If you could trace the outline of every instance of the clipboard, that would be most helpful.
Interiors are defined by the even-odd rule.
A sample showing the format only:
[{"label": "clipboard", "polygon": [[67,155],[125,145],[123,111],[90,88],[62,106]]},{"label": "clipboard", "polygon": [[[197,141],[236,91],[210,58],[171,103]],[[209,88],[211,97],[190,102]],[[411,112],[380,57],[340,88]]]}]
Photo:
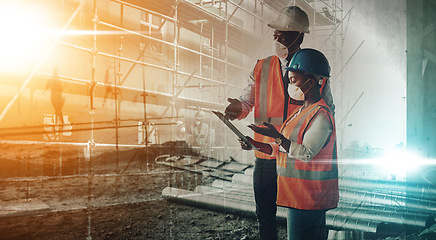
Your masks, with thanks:
[{"label": "clipboard", "polygon": [[212,110],[213,113],[228,127],[242,140],[249,146],[253,149],[255,150],[259,150],[251,144],[245,136],[245,135],[240,132],[224,115],[220,112],[218,111],[214,111]]}]

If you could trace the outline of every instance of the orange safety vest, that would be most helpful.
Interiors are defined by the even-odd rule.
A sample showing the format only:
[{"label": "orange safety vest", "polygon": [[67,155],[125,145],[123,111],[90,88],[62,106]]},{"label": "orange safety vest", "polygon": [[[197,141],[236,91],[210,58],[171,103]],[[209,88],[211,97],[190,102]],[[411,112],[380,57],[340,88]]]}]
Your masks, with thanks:
[{"label": "orange safety vest", "polygon": [[311,123],[317,113],[324,110],[328,115],[333,126],[333,130],[327,142],[317,155],[313,159],[307,163],[297,159],[288,157],[287,153],[279,152],[277,160],[278,189],[277,198],[277,205],[287,207],[305,210],[318,210],[336,208],[339,200],[338,177],[337,155],[336,144],[336,133],[334,125],[334,119],[326,103],[321,99],[320,101],[303,110],[294,118],[289,117],[279,131],[288,139],[302,145],[304,135]]},{"label": "orange safety vest", "polygon": [[[254,69],[255,87],[255,99],[254,112],[255,124],[263,126],[263,122],[268,122],[275,126],[278,131],[283,122],[283,117],[285,110],[285,91],[288,91],[284,87],[282,74],[280,60],[277,56],[271,56],[269,57],[258,61]],[[254,133],[254,140],[265,143],[274,142],[274,139],[269,137]],[[294,105],[294,103],[291,99],[286,107],[288,117],[299,105]],[[266,154],[255,150],[255,156],[264,159],[272,159],[276,158]]]}]

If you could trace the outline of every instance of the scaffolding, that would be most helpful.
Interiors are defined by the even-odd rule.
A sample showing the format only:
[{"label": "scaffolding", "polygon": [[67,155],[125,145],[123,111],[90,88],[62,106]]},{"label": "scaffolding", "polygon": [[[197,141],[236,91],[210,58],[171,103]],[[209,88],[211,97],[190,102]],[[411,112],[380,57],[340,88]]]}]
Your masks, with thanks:
[{"label": "scaffolding", "polygon": [[[264,25],[273,20],[285,5],[297,5],[308,14],[310,21],[310,34],[306,35],[305,46],[315,48],[325,53],[332,67],[332,89],[336,105],[336,119],[341,119],[344,115],[341,104],[343,80],[341,74],[343,68],[342,53],[345,32],[343,24],[350,15],[343,12],[341,0],[326,1],[286,0],[277,1],[263,0],[250,1],[160,0],[63,0],[57,6],[61,13],[59,27],[64,31],[71,31],[71,34],[59,35],[52,39],[46,55],[31,70],[1,71],[3,79],[16,79],[1,84],[19,83],[19,89],[1,113],[0,122],[4,127],[1,132],[4,137],[21,136],[10,140],[29,140],[22,136],[38,134],[44,133],[51,136],[46,129],[57,130],[55,136],[44,138],[50,140],[86,143],[87,150],[92,150],[95,144],[113,144],[117,155],[119,146],[145,147],[152,143],[183,140],[209,157],[225,159],[229,156],[249,163],[239,149],[237,139],[232,135],[227,136],[225,126],[210,114],[210,110],[223,110],[227,104],[227,97],[237,97],[245,87],[248,76],[256,60],[268,55],[272,30]],[[48,89],[45,83],[54,77],[47,72],[53,65],[63,70],[55,77],[66,86],[62,94],[75,99],[66,103],[64,112],[75,114],[68,129],[59,125],[54,116],[41,127],[41,122],[25,123],[15,121],[16,115],[9,113],[12,106],[29,89],[35,92]],[[200,144],[194,140],[195,114],[205,110],[207,115],[202,124],[208,130],[207,141]],[[79,132],[80,138],[61,138],[65,133]],[[35,101],[48,102],[47,97],[35,94]],[[234,123],[242,128],[252,120],[248,120]],[[12,115],[9,120],[12,124],[5,123],[8,114]],[[113,107],[104,106],[107,100],[112,103]],[[79,128],[84,124],[88,124],[87,128]],[[46,114],[47,109],[39,109]],[[108,138],[113,132],[115,136]]]},{"label": "scaffolding", "polygon": [[[309,47],[317,48],[324,52],[330,61],[333,68],[333,74],[338,73],[342,65],[342,46],[344,39],[344,30],[343,23],[348,14],[344,18],[341,1],[307,1],[303,0],[285,1],[252,1],[248,2],[188,0],[139,1],[103,0],[88,1],[64,0],[61,6],[63,15],[71,14],[63,29],[90,30],[88,35],[69,38],[59,36],[54,43],[59,54],[78,55],[77,60],[92,63],[79,65],[83,69],[59,75],[59,79],[67,84],[71,94],[81,95],[88,99],[89,118],[86,122],[93,122],[96,115],[96,103],[98,98],[111,98],[115,102],[114,113],[114,125],[119,126],[120,115],[126,115],[126,111],[132,112],[136,109],[120,109],[123,102],[132,102],[143,106],[143,113],[139,115],[130,113],[128,118],[140,119],[145,128],[143,137],[147,137],[150,131],[149,127],[158,127],[149,117],[170,117],[174,126],[167,132],[159,134],[160,142],[183,139],[175,128],[179,119],[185,124],[190,124],[195,111],[224,110],[228,96],[236,97],[242,90],[256,60],[269,54],[269,37],[272,30],[264,26],[286,5],[297,5],[307,13],[310,19],[311,33],[306,37]],[[29,73],[18,73],[27,76],[19,91],[2,113],[2,120],[16,99],[28,85],[38,89],[44,89],[37,83],[46,81],[52,76],[45,74],[38,65]],[[215,133],[222,132],[209,114],[207,123],[212,130],[212,137],[218,138]],[[341,76],[334,76],[333,83],[334,96],[340,96]],[[113,79],[102,81],[104,72],[108,70],[110,64],[114,72]],[[230,148],[209,137],[209,148],[223,147]],[[116,129],[115,145],[123,144]],[[95,142],[92,130],[88,141]],[[148,146],[149,138],[139,142]],[[228,142],[225,135],[222,142]],[[156,110],[153,106],[164,107]],[[336,101],[337,106],[342,101]],[[90,74],[83,73],[90,70]]]}]

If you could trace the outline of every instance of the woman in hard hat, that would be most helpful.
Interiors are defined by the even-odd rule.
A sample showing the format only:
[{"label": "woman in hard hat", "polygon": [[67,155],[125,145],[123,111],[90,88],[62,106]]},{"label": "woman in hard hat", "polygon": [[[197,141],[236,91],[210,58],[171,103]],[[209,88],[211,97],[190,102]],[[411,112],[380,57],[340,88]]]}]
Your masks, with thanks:
[{"label": "woman in hard hat", "polygon": [[[325,217],[326,211],[336,207],[339,199],[335,122],[332,112],[320,95],[320,90],[330,73],[329,63],[322,53],[313,49],[300,49],[293,57],[288,68],[290,84],[287,91],[292,99],[305,101],[303,105],[295,110],[282,125],[279,131],[271,124],[265,122],[263,127],[252,124],[248,126],[256,133],[274,138],[277,142],[268,144],[259,142],[249,138],[250,143],[262,152],[276,156],[278,193],[277,194],[277,205],[288,208],[287,224],[288,228],[288,239],[296,240],[301,239],[307,240],[311,239],[316,240],[327,239],[327,231]],[[241,141],[242,148],[247,150],[251,148]]]}]

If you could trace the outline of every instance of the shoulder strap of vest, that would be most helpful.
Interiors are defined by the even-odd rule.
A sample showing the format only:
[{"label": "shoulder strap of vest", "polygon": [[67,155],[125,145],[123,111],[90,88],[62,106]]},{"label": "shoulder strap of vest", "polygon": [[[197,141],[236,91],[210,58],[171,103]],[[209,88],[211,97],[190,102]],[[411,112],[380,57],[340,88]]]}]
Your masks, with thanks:
[{"label": "shoulder strap of vest", "polygon": [[[300,133],[300,129],[305,121],[306,121],[307,116],[308,116],[312,113],[313,113],[313,117],[321,108],[328,112],[328,113],[330,120],[331,123],[334,124],[333,119],[331,119],[332,114],[330,109],[322,103],[320,104],[318,103],[311,111],[307,111],[300,119],[299,121],[294,128],[290,136],[290,139],[296,142],[297,142],[299,131]],[[303,129],[303,132],[307,130],[306,129],[309,125],[310,124],[306,124],[305,129]],[[309,121],[310,122],[312,119],[309,120]]]},{"label": "shoulder strap of vest", "polygon": [[[300,170],[295,168],[295,158],[291,158],[286,155],[288,163],[287,163],[286,167],[277,167],[277,174],[280,176],[296,178],[300,179],[315,180],[325,180],[334,179],[338,178],[337,166],[336,143],[335,141],[333,148],[332,165],[332,169],[329,171],[316,171],[316,172],[304,170]],[[312,110],[308,111],[302,116],[297,124],[292,131],[290,138],[292,140],[297,141],[300,129],[305,121],[306,117],[310,115],[318,112],[321,108],[324,109],[330,113],[329,109],[321,103],[313,107]],[[310,124],[306,124],[307,127]],[[331,140],[329,139],[327,143]]]},{"label": "shoulder strap of vest", "polygon": [[298,138],[298,135],[303,124],[306,120],[307,116],[309,116],[313,111],[317,111],[319,108],[319,106],[316,106],[310,111],[305,112],[303,116],[300,119],[293,129],[290,136],[290,140],[297,142]]},{"label": "shoulder strap of vest", "polygon": [[[315,111],[317,112],[322,109],[324,109],[327,113],[327,117],[328,115],[329,120],[333,127],[334,127],[334,120],[332,119],[332,115],[331,111],[328,107],[321,105],[319,105],[319,108]],[[330,139],[331,135],[332,137],[332,131],[326,140],[325,145],[324,143],[323,148],[329,143]],[[307,124],[306,128],[310,125],[308,124]],[[313,119],[309,120],[312,121],[312,120]],[[303,130],[306,131],[306,129]]]}]

